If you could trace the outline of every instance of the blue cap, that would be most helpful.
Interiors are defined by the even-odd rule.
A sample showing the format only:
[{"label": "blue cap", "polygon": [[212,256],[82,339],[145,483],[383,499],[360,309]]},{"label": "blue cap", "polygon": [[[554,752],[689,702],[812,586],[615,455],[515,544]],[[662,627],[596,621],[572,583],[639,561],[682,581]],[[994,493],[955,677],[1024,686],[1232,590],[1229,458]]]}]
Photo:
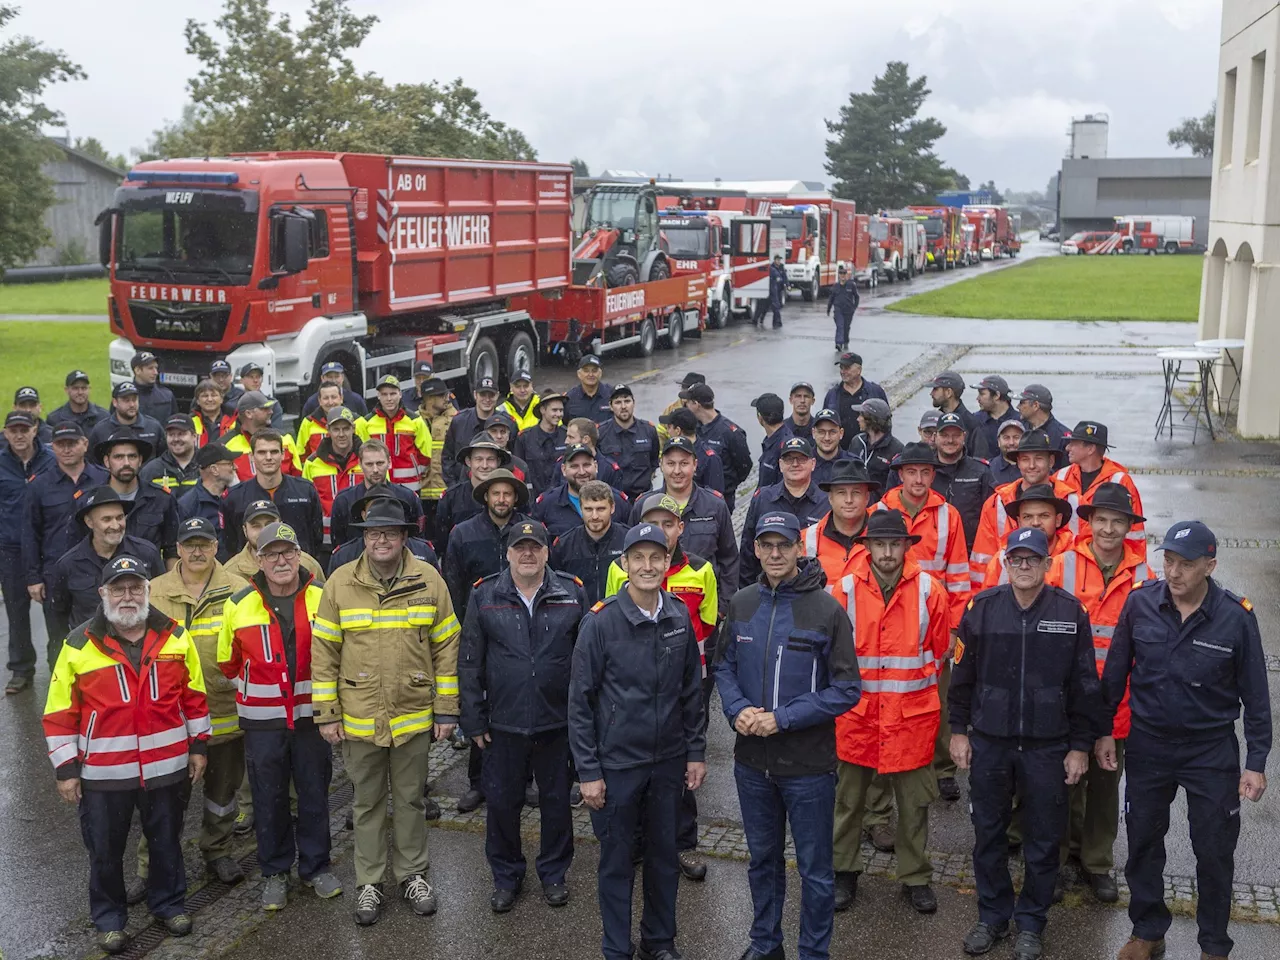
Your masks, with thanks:
[{"label": "blue cap", "polygon": [[641,543],[651,543],[660,545],[664,550],[668,547],[666,533],[659,527],[650,523],[642,523],[631,528],[627,533],[624,541],[623,552],[627,552],[634,546]]},{"label": "blue cap", "polygon": [[221,360],[216,360],[211,364],[210,371],[211,374],[222,373],[232,373],[232,368],[228,361],[223,359]]},{"label": "blue cap", "polygon": [[1201,521],[1181,521],[1169,527],[1165,534],[1162,544],[1155,549],[1172,552],[1188,560],[1192,560],[1204,557],[1216,558],[1217,545],[1216,535]]},{"label": "blue cap", "polygon": [[1042,558],[1049,557],[1049,548],[1047,538],[1044,532],[1036,528],[1027,527],[1016,529],[1010,533],[1005,550],[1007,556],[1015,550],[1027,550]]},{"label": "blue cap", "polygon": [[329,361],[322,365],[320,369],[320,374],[323,375],[331,373],[345,373],[345,369],[343,364],[337,361]]},{"label": "blue cap", "polygon": [[775,533],[784,536],[791,542],[795,542],[799,539],[801,530],[799,520],[792,514],[784,512],[769,512],[762,516],[756,526],[755,535],[757,539],[768,533]]}]

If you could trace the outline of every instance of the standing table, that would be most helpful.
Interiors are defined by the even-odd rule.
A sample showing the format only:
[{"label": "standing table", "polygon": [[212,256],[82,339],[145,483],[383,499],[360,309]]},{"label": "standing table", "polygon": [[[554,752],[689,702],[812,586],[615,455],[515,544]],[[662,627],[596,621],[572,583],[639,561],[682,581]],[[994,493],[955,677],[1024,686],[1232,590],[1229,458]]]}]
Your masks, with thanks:
[{"label": "standing table", "polygon": [[[1198,434],[1199,415],[1202,410],[1211,438],[1215,439],[1209,395],[1217,390],[1212,366],[1220,357],[1221,350],[1216,349],[1186,348],[1171,348],[1157,351],[1156,355],[1162,362],[1164,378],[1164,395],[1161,409],[1156,424],[1157,440],[1167,425],[1172,440],[1173,432],[1173,393],[1177,383],[1190,383],[1198,381],[1200,385],[1196,397],[1182,418],[1195,415],[1195,428],[1193,432],[1193,444]],[[1196,370],[1195,376],[1183,376],[1181,366],[1185,363],[1195,364]]]},{"label": "standing table", "polygon": [[1223,352],[1233,372],[1234,376],[1232,388],[1226,401],[1225,411],[1229,415],[1240,385],[1242,372],[1241,365],[1238,365],[1232,351],[1237,350],[1244,351],[1247,342],[1243,339],[1231,338],[1216,338],[1197,341],[1193,344],[1196,348]]}]

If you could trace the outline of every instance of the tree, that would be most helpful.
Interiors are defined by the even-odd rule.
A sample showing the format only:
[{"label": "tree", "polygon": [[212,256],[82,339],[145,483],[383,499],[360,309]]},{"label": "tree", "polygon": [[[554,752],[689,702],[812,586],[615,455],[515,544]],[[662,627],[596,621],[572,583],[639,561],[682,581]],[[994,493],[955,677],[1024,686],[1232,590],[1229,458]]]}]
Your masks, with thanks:
[{"label": "tree", "polygon": [[863,209],[894,208],[912,203],[933,201],[938,191],[949,188],[955,173],[946,169],[934,151],[934,146],[947,130],[937,119],[917,117],[924,101],[930,94],[925,75],[911,80],[906,63],[891,60],[882,74],[874,79],[871,93],[852,93],[836,121],[826,121],[827,129],[835,137],[826,141],[827,172],[835,178],[834,193],[855,200]]},{"label": "tree", "polygon": [[79,152],[87,155],[101,162],[121,170],[126,170],[130,164],[123,155],[112,155],[94,136],[86,138],[76,138],[73,148]]},{"label": "tree", "polygon": [[533,159],[537,155],[521,132],[491,118],[480,104],[477,92],[460,81],[389,85],[375,73],[358,73],[349,55],[366,39],[377,20],[376,16],[357,17],[348,10],[348,0],[312,0],[305,25],[296,31],[288,14],[273,15],[269,0],[225,0],[223,13],[214,23],[223,36],[216,40],[206,25],[189,19],[185,28],[187,51],[202,64],[187,86],[192,100],[182,119],[157,131],[144,156],[219,155],[234,151],[312,149],[499,159]]},{"label": "tree", "polygon": [[583,160],[577,157],[570,159],[570,163],[573,168],[573,174],[575,178],[590,178],[591,175],[588,164]]},{"label": "tree", "polygon": [[1005,201],[1003,194],[997,189],[993,180],[990,180],[985,183],[979,185],[977,192],[984,192],[990,195],[991,203],[996,204],[1003,204]]},{"label": "tree", "polygon": [[950,185],[949,189],[962,191],[970,189],[970,180],[966,175],[962,174],[950,167],[945,167],[942,172],[950,179]]},{"label": "tree", "polygon": [[1207,157],[1212,156],[1216,122],[1216,100],[1204,116],[1197,118],[1184,118],[1180,124],[1168,131],[1168,142],[1170,146],[1177,148],[1187,147],[1196,156]]},{"label": "tree", "polygon": [[[42,133],[42,127],[58,123],[61,115],[44,104],[41,98],[48,85],[85,77],[79,66],[68,60],[60,51],[48,50],[29,37],[15,36],[0,43],[0,155],[5,161],[0,166],[0,276],[8,268],[28,261],[51,237],[43,222],[44,213],[56,200],[52,183],[42,171],[42,165],[57,156],[56,149]],[[0,28],[18,14],[18,8],[0,3]]]}]

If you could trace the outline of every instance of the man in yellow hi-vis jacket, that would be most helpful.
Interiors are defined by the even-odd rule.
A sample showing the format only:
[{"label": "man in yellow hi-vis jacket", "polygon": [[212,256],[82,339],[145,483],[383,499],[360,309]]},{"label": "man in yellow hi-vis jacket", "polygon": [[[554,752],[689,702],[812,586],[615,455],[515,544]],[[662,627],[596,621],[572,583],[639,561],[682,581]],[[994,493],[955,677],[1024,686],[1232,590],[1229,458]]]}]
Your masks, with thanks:
[{"label": "man in yellow hi-vis jacket", "polygon": [[457,667],[460,627],[444,582],[432,566],[414,557],[405,546],[410,531],[400,505],[379,499],[370,504],[363,522],[351,525],[363,530],[365,550],[359,561],[340,567],[326,585],[315,622],[312,656],[313,704],[322,735],[331,743],[343,742],[345,767],[354,786],[353,812],[357,890],[356,923],[365,926],[375,923],[382,911],[387,842],[386,809],[389,773],[393,810],[394,837],[392,870],[403,897],[420,917],[435,913],[437,897],[424,876],[429,865],[423,795],[432,740],[451,736],[459,714]]}]

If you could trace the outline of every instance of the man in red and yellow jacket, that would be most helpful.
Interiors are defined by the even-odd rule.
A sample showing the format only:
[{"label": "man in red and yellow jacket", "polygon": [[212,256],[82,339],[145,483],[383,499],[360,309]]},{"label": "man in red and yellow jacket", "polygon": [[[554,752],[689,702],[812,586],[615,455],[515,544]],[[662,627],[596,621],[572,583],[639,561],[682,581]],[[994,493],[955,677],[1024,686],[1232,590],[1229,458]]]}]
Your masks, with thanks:
[{"label": "man in red and yellow jacket", "polygon": [[330,526],[334,501],[339,493],[361,482],[363,477],[359,454],[361,441],[355,434],[356,415],[348,408],[338,407],[320,415],[325,418],[326,434],[319,440],[316,451],[308,456],[303,465],[302,478],[309,481],[316,487],[323,513],[323,544],[331,546]]},{"label": "man in red and yellow jacket", "polygon": [[867,523],[867,506],[879,493],[879,485],[871,479],[864,464],[857,460],[838,460],[832,468],[830,479],[817,484],[828,497],[831,512],[803,530],[801,538],[805,555],[818,559],[827,577],[828,591],[832,592],[836,584],[862,562],[866,555],[866,549],[858,539]]},{"label": "man in red and yellow jacket", "polygon": [[[1101,486],[1108,483],[1120,484],[1128,491],[1133,511],[1139,516],[1142,512],[1142,502],[1136,486],[1128,469],[1104,455],[1109,447],[1107,426],[1096,421],[1081,421],[1066,442],[1066,452],[1071,464],[1057,471],[1054,478],[1073,489],[1078,495],[1078,505],[1091,504]],[[1143,522],[1134,522],[1126,538],[1127,542],[1144,561],[1147,556],[1146,530]],[[1079,539],[1089,534],[1089,524],[1082,519],[1077,534]]]},{"label": "man in red and yellow jacket", "polygon": [[[289,873],[297,854],[299,878],[323,899],[340,895],[342,887],[331,871],[328,796],[332,770],[331,750],[313,723],[311,666],[312,627],[323,591],[309,572],[300,568],[301,549],[296,531],[286,523],[275,522],[262,529],[256,551],[260,571],[251,577],[249,586],[233,594],[225,603],[216,659],[223,675],[238,682],[236,705],[244,742],[255,814],[254,827],[263,879],[262,903],[265,911],[281,910],[286,904]],[[290,780],[297,793],[297,823],[295,828],[290,808]]]},{"label": "man in red and yellow jacket", "polygon": [[[258,391],[250,391],[241,395],[237,403],[237,429],[223,434],[222,442],[226,449],[237,456],[235,463],[237,482],[245,482],[256,476],[256,467],[252,454],[253,449],[252,438],[258,432],[272,429],[270,425],[271,413],[277,402]],[[281,473],[296,477],[301,475],[302,462],[292,435],[286,432],[281,434],[281,446],[282,450]]]},{"label": "man in red and yellow jacket", "polygon": [[[667,538],[671,561],[661,589],[677,596],[687,608],[701,659],[704,733],[711,693],[715,686],[714,671],[709,669],[707,643],[714,633],[718,619],[718,590],[714,565],[705,558],[684,552],[679,543],[684,527],[681,505],[667,493],[657,490],[641,500],[639,520],[661,528]],[[697,838],[697,804],[694,792],[686,789],[683,793],[677,829],[677,850],[681,872],[690,880],[703,881],[708,867],[696,854]],[[609,566],[605,597],[615,596],[626,583],[627,577],[619,559]]]},{"label": "man in red and yellow jacket", "polygon": [[357,432],[363,441],[375,436],[386,443],[390,454],[390,481],[418,493],[428,473],[431,460],[432,438],[427,426],[420,418],[405,410],[401,402],[401,392],[398,380],[393,375],[386,375],[377,382],[378,405],[357,423]]},{"label": "man in red and yellow jacket", "polygon": [[[937,462],[935,450],[926,443],[909,443],[893,461],[902,485],[889,491],[871,510],[896,509],[906,515],[908,532],[922,538],[909,549],[910,557],[946,587],[953,643],[970,594],[970,566],[962,520],[958,510],[932,488]],[[960,791],[956,778],[956,770],[949,753],[950,729],[947,719],[946,699],[950,684],[951,661],[948,653],[940,670],[938,689],[942,704],[942,720],[936,741],[934,770],[940,795],[949,802],[960,799]]]},{"label": "man in red and yellow jacket", "polygon": [[[333,412],[344,408],[343,396],[344,390],[340,384],[329,382],[320,384],[316,394],[317,402],[316,408],[302,418],[297,429],[297,445],[301,455],[304,459],[315,453],[321,442],[328,434],[328,422]],[[361,415],[353,413],[353,423]]]},{"label": "man in red and yellow jacket", "polygon": [[[1080,500],[1077,493],[1066,483],[1053,477],[1053,472],[1061,467],[1064,454],[1042,430],[1030,430],[1023,434],[1013,458],[1021,475],[1020,480],[998,486],[983,507],[970,556],[972,587],[975,592],[982,588],[990,562],[1005,544],[1008,534],[1019,525],[1011,521],[1004,508],[1027,487],[1047,483],[1052,483],[1054,496],[1070,502],[1073,510]],[[1073,512],[1068,523],[1068,529],[1073,537],[1079,530],[1080,522]]]},{"label": "man in red and yellow jacket", "polygon": [[[1123,484],[1107,483],[1092,489],[1092,503],[1077,507],[1081,519],[1091,525],[1091,534],[1054,559],[1045,583],[1070,591],[1085,607],[1092,627],[1095,662],[1101,676],[1122,607],[1132,591],[1156,576],[1128,536],[1134,527],[1144,521],[1132,501],[1129,490]],[[1091,754],[1088,772],[1070,791],[1070,821],[1062,847],[1063,864],[1072,855],[1078,856],[1089,886],[1099,901],[1115,902],[1120,894],[1111,873],[1114,863],[1113,850],[1118,831],[1120,779],[1123,773],[1124,743],[1130,731],[1131,719],[1127,689],[1115,715],[1112,734],[1116,742],[1117,769],[1105,771]]]},{"label": "man in red and yellow jacket", "polygon": [[909,553],[921,536],[909,534],[905,516],[894,508],[873,511],[859,540],[868,552],[863,562],[837,584],[834,595],[845,607],[854,632],[863,696],[855,707],[835,721],[838,765],[834,842],[837,910],[847,909],[855,897],[858,874],[862,872],[861,840],[863,813],[872,782],[879,773],[892,787],[899,813],[895,842],[898,878],[916,911],[932,914],[938,905],[930,884],[932,865],[924,850],[928,837],[928,805],[939,796],[931,763],[942,712],[937,678],[950,646],[948,596],[940,580],[921,570]]},{"label": "man in red and yellow jacket", "polygon": [[127,947],[127,910],[123,860],[135,807],[154,858],[147,895],[150,912],[175,936],[185,936],[193,928],[185,906],[186,882],[181,844],[185,781],[198,782],[203,775],[211,726],[197,646],[182,626],[150,606],[146,566],[135,557],[120,555],[104,566],[100,579],[101,604],[94,616],[67,637],[52,673],[42,724],[62,799],[79,804],[82,835],[89,853],[91,917],[99,933],[99,944],[107,953],[120,953]]}]

